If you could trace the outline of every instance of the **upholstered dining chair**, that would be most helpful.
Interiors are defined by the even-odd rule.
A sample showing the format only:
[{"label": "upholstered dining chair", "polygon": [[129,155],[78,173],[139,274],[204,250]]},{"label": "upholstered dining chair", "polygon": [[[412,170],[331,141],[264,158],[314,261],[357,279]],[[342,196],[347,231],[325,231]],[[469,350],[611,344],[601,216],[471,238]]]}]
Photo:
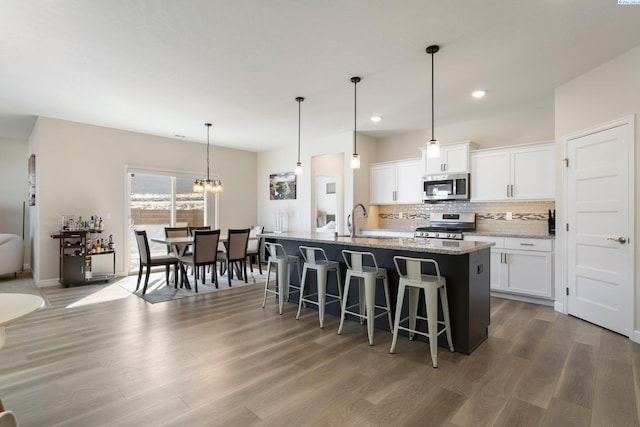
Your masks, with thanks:
[{"label": "upholstered dining chair", "polygon": [[200,230],[211,230],[211,227],[209,226],[188,226],[188,232],[190,236],[193,236],[195,231]]},{"label": "upholstered dining chair", "polygon": [[247,276],[246,260],[247,256],[247,247],[250,231],[249,227],[246,229],[229,229],[228,232],[227,242],[225,243],[226,251],[223,255],[224,269],[228,275],[229,286],[231,286],[231,281],[233,278],[233,267],[236,267],[239,279],[244,278],[245,283],[248,283]]},{"label": "upholstered dining chair", "polygon": [[[167,238],[182,237],[186,237],[190,235],[190,231],[188,227],[165,227],[164,230],[166,239]],[[191,255],[189,251],[189,245],[167,245],[167,255],[173,254],[177,257]],[[176,269],[175,274],[177,275],[180,273]]]},{"label": "upholstered dining chair", "polygon": [[182,280],[188,287],[188,282],[185,265],[193,266],[195,287],[195,293],[199,292],[197,288],[200,269],[201,271],[202,284],[205,285],[206,276],[204,266],[213,265],[212,271],[212,281],[218,289],[218,282],[215,265],[217,261],[218,245],[220,234],[220,229],[215,230],[194,230],[194,235],[193,252],[192,254],[179,257],[182,275]]},{"label": "upholstered dining chair", "polygon": [[[260,249],[263,239],[262,238],[254,240],[249,240],[247,247],[247,259],[248,259],[251,272],[253,273],[253,262],[255,261],[258,266],[260,274],[262,275]],[[256,237],[263,233],[264,227],[262,226],[251,226],[249,237]]]},{"label": "upholstered dining chair", "polygon": [[135,235],[139,253],[139,271],[137,285],[135,291],[137,291],[140,285],[143,268],[146,268],[145,282],[142,291],[143,296],[146,292],[150,274],[151,267],[158,266],[166,266],[166,283],[169,284],[170,267],[174,265],[174,271],[176,271],[174,278],[175,287],[177,288],[177,283],[178,259],[175,255],[171,254],[164,256],[160,256],[152,257],[150,251],[146,231],[144,230],[135,230]]}]

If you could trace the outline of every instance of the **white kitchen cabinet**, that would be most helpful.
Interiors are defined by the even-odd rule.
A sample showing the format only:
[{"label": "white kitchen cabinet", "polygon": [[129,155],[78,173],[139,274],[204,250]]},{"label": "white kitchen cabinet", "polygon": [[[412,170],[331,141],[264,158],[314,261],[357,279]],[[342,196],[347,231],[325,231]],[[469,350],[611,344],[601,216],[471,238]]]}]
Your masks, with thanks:
[{"label": "white kitchen cabinet", "polygon": [[422,203],[422,166],[420,158],[400,161],[372,164],[370,167],[370,204],[399,204],[403,203],[408,204]]},{"label": "white kitchen cabinet", "polygon": [[469,172],[469,160],[470,150],[476,147],[471,141],[465,141],[456,143],[440,145],[440,156],[436,158],[428,158],[426,153],[427,151],[426,147],[421,148],[422,154],[422,159],[424,167],[424,175],[429,175],[451,173]]},{"label": "white kitchen cabinet", "polygon": [[490,287],[498,296],[503,293],[538,298],[549,299],[553,298],[553,241],[548,239],[486,236],[479,235],[465,235],[464,240],[475,241],[492,242],[496,244],[491,249],[491,260]]},{"label": "white kitchen cabinet", "polygon": [[555,191],[554,143],[539,143],[526,145],[474,151],[470,153],[471,173],[471,201],[539,200],[554,199]]}]

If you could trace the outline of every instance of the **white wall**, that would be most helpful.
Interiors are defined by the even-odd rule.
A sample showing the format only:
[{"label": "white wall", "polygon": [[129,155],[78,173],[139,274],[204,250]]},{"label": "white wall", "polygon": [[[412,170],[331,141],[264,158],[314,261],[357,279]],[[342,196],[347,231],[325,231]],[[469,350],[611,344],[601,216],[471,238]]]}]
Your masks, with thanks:
[{"label": "white wall", "polygon": [[[25,242],[29,242],[30,238],[28,224],[29,218],[28,195],[28,171],[27,166],[29,155],[28,140],[10,139],[0,139],[0,233],[23,235],[23,207],[25,215],[24,232]],[[25,245],[27,250],[25,252],[25,265],[29,268],[30,256],[29,245]]]},{"label": "white wall", "polygon": [[[557,88],[555,97],[556,103],[555,137],[558,148],[558,183],[557,192],[559,196],[556,204],[559,213],[557,223],[561,224],[567,220],[562,216],[566,198],[561,180],[562,175],[560,167],[565,139],[582,131],[630,115],[636,114],[636,147],[640,146],[640,133],[637,127],[637,115],[640,111],[640,45],[622,55]],[[556,251],[556,301],[564,301],[563,291],[566,285],[562,270],[565,260],[564,234],[563,227],[557,227],[558,233]],[[640,330],[640,289],[636,276],[635,290],[635,331]],[[635,204],[636,214],[640,212],[640,177],[636,174],[636,184]],[[640,262],[639,244],[635,243],[636,269]],[[636,149],[636,171],[640,160],[640,150]],[[635,242],[640,239],[640,230],[636,224]]]},{"label": "white wall", "polygon": [[[449,143],[466,140],[470,140],[477,144],[479,148],[487,148],[550,140],[554,140],[554,113],[553,96],[549,95],[527,103],[519,108],[504,110],[483,111],[483,116],[471,116],[465,120],[450,124],[439,125],[436,120],[435,135],[441,143]],[[418,148],[426,146],[426,142],[431,138],[430,128],[407,133],[402,135],[380,139],[378,155],[378,161],[389,161],[421,157],[421,153]],[[480,109],[483,100],[478,100]]]},{"label": "white wall", "polygon": [[[353,147],[353,132],[347,132],[324,139],[301,142],[301,160],[305,172],[297,178],[297,200],[269,200],[269,175],[280,172],[293,171],[297,160],[297,148],[292,145],[258,154],[258,171],[257,175],[258,203],[258,223],[265,226],[265,230],[275,230],[275,213],[279,211],[286,212],[288,219],[288,231],[307,231],[315,230],[315,215],[311,213],[312,202],[315,192],[311,169],[311,158],[318,155],[337,153],[343,153],[344,164],[343,169],[343,204],[345,212],[344,217],[351,211],[354,201],[368,205],[369,199],[369,179],[368,164],[377,161],[377,140],[364,135],[358,134],[358,151],[361,156],[361,169],[353,171],[349,166]],[[345,232],[344,227],[340,232]]]},{"label": "white wall", "polygon": [[[37,175],[36,214],[31,218],[36,231],[34,261],[38,268],[33,272],[36,282],[43,285],[45,281],[56,281],[59,275],[58,266],[58,241],[49,237],[59,229],[60,214],[72,214],[86,216],[96,213],[105,218],[105,232],[113,235],[117,246],[116,271],[121,274],[125,269],[128,215],[125,208],[125,165],[180,172],[199,177],[206,175],[206,146],[202,144],[47,118],[39,117],[30,139],[30,148],[37,154]],[[224,191],[220,196],[220,227],[223,231],[233,227],[247,227],[256,223],[256,153],[212,146],[211,151],[212,173],[219,173],[224,185]]]}]

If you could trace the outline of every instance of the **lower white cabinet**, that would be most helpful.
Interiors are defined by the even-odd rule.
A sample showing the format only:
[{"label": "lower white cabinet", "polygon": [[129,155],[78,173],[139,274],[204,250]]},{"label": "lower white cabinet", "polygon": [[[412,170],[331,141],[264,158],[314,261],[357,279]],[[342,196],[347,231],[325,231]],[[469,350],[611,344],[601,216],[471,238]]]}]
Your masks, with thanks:
[{"label": "lower white cabinet", "polygon": [[496,244],[491,249],[491,261],[490,286],[492,291],[508,293],[548,299],[553,298],[553,240],[549,239],[527,238],[474,235],[467,235],[464,240],[475,241],[492,242]]}]

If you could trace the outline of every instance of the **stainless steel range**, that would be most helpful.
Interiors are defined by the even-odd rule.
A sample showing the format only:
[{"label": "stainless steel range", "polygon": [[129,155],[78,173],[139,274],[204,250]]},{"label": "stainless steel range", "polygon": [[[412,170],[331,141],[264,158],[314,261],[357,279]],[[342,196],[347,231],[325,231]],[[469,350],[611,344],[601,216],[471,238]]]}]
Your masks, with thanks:
[{"label": "stainless steel range", "polygon": [[445,239],[450,240],[463,240],[463,231],[475,231],[475,213],[437,213],[433,212],[430,217],[430,226],[417,228],[414,233],[414,237],[419,238]]}]

